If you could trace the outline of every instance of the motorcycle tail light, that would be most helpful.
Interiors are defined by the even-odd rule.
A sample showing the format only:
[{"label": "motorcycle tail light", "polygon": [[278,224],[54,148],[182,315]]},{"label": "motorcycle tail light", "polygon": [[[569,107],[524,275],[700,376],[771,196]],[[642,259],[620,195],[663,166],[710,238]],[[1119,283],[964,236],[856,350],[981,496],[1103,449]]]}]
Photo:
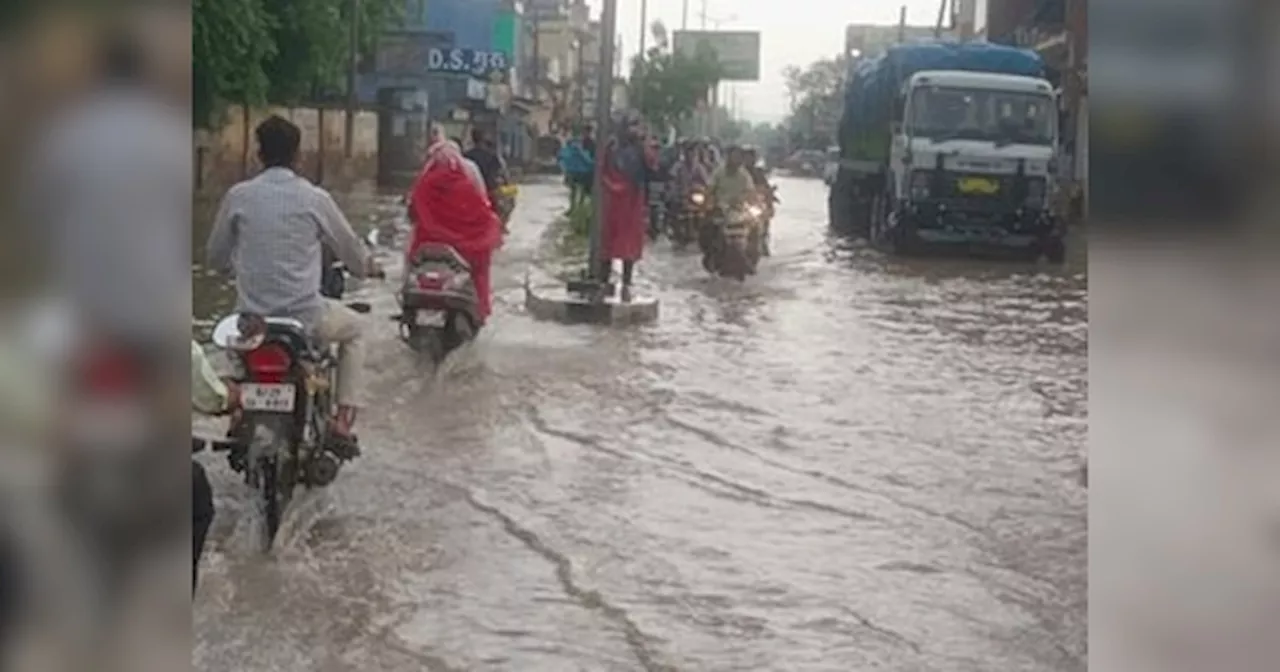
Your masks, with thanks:
[{"label": "motorcycle tail light", "polygon": [[265,383],[280,383],[287,382],[292,364],[291,358],[287,350],[279,345],[269,344],[245,353],[244,357],[245,367],[250,379],[256,382]]},{"label": "motorcycle tail light", "polygon": [[421,273],[416,276],[417,285],[419,289],[431,291],[438,291],[443,289],[445,284],[445,279],[442,274],[433,272]]}]

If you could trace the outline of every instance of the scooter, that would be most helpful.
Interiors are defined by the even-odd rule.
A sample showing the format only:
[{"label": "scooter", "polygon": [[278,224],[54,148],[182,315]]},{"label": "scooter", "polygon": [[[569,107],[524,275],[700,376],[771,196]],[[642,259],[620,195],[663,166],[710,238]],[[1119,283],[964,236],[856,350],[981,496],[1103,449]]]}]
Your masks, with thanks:
[{"label": "scooter", "polygon": [[474,338],[481,324],[478,310],[479,300],[470,265],[453,247],[442,244],[427,244],[419,248],[408,261],[408,273],[399,295],[401,312],[395,319],[400,323],[400,336],[414,351],[428,355],[437,365],[451,352]]}]

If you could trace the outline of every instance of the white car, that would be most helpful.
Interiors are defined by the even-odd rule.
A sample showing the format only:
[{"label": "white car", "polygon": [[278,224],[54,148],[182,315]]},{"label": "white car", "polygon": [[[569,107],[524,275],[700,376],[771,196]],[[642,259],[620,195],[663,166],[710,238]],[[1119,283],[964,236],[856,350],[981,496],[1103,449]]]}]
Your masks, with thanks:
[{"label": "white car", "polygon": [[824,182],[829,186],[834,184],[838,173],[840,156],[840,152],[838,147],[830,147],[827,152],[822,174]]}]

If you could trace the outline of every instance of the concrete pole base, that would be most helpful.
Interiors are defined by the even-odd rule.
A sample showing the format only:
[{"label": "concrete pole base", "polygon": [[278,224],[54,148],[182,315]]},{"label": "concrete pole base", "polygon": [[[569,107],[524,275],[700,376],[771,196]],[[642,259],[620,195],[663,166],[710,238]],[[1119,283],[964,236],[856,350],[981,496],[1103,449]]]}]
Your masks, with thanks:
[{"label": "concrete pole base", "polygon": [[526,286],[526,308],[536,319],[572,324],[626,325],[650,323],[658,320],[659,304],[656,298],[643,296],[633,296],[630,301],[623,301],[614,295],[596,301],[569,291],[564,285],[554,284]]}]

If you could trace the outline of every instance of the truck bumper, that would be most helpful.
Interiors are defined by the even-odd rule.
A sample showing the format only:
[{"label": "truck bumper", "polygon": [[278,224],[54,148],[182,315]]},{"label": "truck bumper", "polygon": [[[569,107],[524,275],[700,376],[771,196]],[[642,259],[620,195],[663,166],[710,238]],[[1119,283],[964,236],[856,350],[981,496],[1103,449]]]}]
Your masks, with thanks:
[{"label": "truck bumper", "polygon": [[972,253],[1006,253],[1038,252],[1048,245],[1062,241],[1064,231],[1056,218],[1045,212],[1022,213],[1014,212],[996,212],[951,211],[936,208],[907,206],[899,209],[897,216],[897,233],[905,243],[922,251],[930,249],[965,251]]}]

